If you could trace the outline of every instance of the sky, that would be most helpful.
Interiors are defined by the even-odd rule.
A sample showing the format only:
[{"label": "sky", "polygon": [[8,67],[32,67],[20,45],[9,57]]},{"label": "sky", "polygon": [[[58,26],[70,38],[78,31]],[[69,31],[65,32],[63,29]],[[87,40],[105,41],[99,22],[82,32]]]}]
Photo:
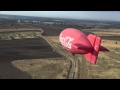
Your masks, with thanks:
[{"label": "sky", "polygon": [[0,11],[0,14],[4,14],[17,15],[33,16],[47,17],[51,17],[64,18],[78,19],[82,19],[95,20],[100,20],[115,21],[120,21],[120,11]]}]

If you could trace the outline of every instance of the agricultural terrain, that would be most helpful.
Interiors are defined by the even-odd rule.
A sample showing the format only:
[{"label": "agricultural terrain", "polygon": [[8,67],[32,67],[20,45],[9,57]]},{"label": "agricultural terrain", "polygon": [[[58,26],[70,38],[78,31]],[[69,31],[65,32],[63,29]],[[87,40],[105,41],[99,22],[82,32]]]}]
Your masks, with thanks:
[{"label": "agricultural terrain", "polygon": [[[91,64],[85,60],[84,55],[75,55],[75,57],[73,57],[70,53],[63,49],[59,42],[59,35],[62,30],[66,28],[66,27],[53,26],[49,26],[38,24],[34,24],[28,23],[24,24],[20,23],[10,29],[11,28],[5,28],[1,26],[0,33],[0,47],[1,45],[0,51],[1,49],[0,56],[0,66],[1,70],[0,74],[0,78],[22,78],[43,79],[64,79],[68,78],[69,71],[70,67],[70,62],[67,57],[69,57],[75,60],[75,67],[76,65],[75,71],[74,78],[79,79],[119,79],[120,77],[119,65],[120,61],[120,56],[119,58],[120,52],[120,29],[94,29],[96,28],[90,29],[81,29],[87,34],[92,33],[96,35],[101,37],[102,39],[101,45],[109,49],[111,51],[109,52],[99,52],[98,60],[96,65]],[[43,37],[47,39],[54,47],[54,48],[49,45],[41,36],[40,29],[44,30]],[[67,56],[66,57],[62,55],[58,52],[61,52],[66,55]],[[18,75],[14,73],[21,73],[20,76],[16,76]]]},{"label": "agricultural terrain", "polygon": [[1,27],[0,32],[0,70],[0,78],[3,79],[66,79],[68,75],[69,65],[70,67],[70,62],[64,57],[54,50],[41,36],[41,29],[35,29],[37,28],[32,29],[29,26],[25,25],[23,25],[23,29],[21,24],[20,26],[22,27],[18,28],[17,26],[14,28],[6,28],[6,29]]}]

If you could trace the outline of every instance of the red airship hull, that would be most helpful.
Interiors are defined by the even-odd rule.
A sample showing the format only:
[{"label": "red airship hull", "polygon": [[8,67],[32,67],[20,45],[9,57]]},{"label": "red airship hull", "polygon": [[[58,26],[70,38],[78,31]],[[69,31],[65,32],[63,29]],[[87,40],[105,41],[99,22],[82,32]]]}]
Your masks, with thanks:
[{"label": "red airship hull", "polygon": [[90,62],[94,64],[96,64],[97,59],[98,55],[98,53],[100,50],[103,51],[109,51],[109,50],[105,48],[100,46],[101,40],[101,38],[97,36],[90,34],[88,36],[84,33],[81,31],[77,29],[72,28],[68,28],[64,30],[60,33],[59,39],[61,44],[62,44],[63,48],[67,50],[73,54],[85,54],[85,58]]}]

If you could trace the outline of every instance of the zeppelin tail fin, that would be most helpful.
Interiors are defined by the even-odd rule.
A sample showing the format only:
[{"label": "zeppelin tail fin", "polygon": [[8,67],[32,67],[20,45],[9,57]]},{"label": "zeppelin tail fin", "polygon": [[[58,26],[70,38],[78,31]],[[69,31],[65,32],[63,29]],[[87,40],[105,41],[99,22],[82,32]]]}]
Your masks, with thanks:
[{"label": "zeppelin tail fin", "polygon": [[89,34],[88,37],[87,37],[94,49],[93,52],[91,52],[87,54],[85,54],[85,56],[86,60],[87,60],[92,63],[95,64],[96,64],[98,56],[99,51],[109,51],[109,50],[102,46],[100,46],[101,42],[101,38],[92,34]]},{"label": "zeppelin tail fin", "polygon": [[101,45],[99,51],[105,52],[103,51],[110,51],[108,49],[102,46]]},{"label": "zeppelin tail fin", "polygon": [[89,34],[88,37],[87,37],[94,49],[93,52],[89,52],[91,53],[85,54],[86,61],[87,60],[92,63],[95,64],[96,64],[96,62],[98,57],[99,47],[100,49],[101,38],[96,36],[92,34]]}]

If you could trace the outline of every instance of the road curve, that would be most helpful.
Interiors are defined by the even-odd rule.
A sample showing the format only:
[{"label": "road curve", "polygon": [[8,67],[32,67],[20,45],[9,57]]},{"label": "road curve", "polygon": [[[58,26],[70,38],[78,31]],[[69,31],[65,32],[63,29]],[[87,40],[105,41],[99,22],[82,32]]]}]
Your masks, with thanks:
[{"label": "road curve", "polygon": [[42,37],[42,33],[45,31],[41,29],[40,28],[41,32],[41,36],[50,46],[60,54],[65,57],[69,60],[70,60],[70,66],[68,74],[68,77],[66,78],[70,79],[74,79],[75,69],[77,68],[76,65],[76,64],[73,58],[62,52],[58,50],[56,46],[52,45],[49,40],[47,40],[43,35]]}]

